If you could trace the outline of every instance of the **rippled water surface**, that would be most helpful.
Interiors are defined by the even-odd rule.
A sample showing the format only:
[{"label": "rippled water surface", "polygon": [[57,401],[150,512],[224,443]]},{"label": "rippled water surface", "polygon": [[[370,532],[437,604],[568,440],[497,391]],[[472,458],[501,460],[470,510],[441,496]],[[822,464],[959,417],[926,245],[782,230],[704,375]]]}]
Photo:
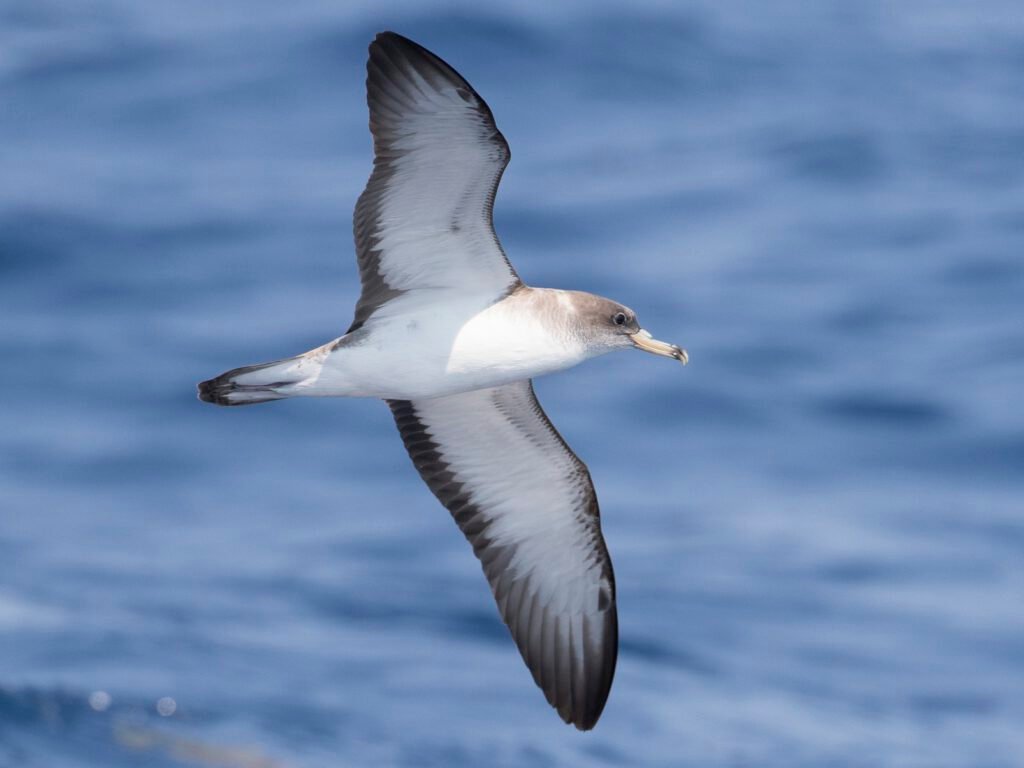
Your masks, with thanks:
[{"label": "rippled water surface", "polygon": [[[3,768],[161,766],[947,766],[989,768],[1024,765],[1024,17],[1016,3],[578,3],[423,4],[419,3],[0,0],[0,756]],[[615,354],[537,384],[547,411],[594,473],[618,581],[622,644],[616,684],[598,729],[583,735],[559,723],[517,657],[466,542],[414,473],[383,404],[340,400],[292,401],[245,409],[214,409],[195,400],[194,383],[230,367],[293,354],[335,337],[346,327],[357,292],[349,213],[370,169],[363,90],[365,44],[383,27],[406,33],[449,59],[488,100],[514,152],[496,207],[497,231],[527,282],[597,291],[634,306],[649,329],[690,349],[689,369],[644,355]]]}]

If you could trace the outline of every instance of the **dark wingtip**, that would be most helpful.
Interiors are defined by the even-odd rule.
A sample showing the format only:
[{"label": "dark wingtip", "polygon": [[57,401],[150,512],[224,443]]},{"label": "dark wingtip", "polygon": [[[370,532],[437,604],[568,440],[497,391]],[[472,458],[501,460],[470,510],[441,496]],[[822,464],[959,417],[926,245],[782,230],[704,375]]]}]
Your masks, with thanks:
[{"label": "dark wingtip", "polygon": [[[425,74],[422,68],[425,64],[428,74],[432,71],[471,91],[476,100],[486,107],[482,99],[456,69],[434,52],[413,40],[395,32],[387,30],[378,33],[369,46],[371,60],[376,59],[379,66],[390,68],[395,66],[396,61],[388,59],[387,52],[406,60],[406,63],[417,69],[421,74]],[[379,56],[374,56],[374,49],[379,49]]]},{"label": "dark wingtip", "polygon": [[460,90],[460,96],[477,108],[493,130],[496,141],[500,144],[508,162],[511,156],[507,141],[497,128],[492,110],[466,79],[450,64],[431,50],[396,32],[386,30],[378,33],[369,46],[369,53],[367,91],[372,113],[372,91],[375,78],[372,69],[373,64],[389,72],[395,69],[396,65],[413,67],[420,75],[432,80],[438,75]]},{"label": "dark wingtip", "polygon": [[[582,702],[580,707],[569,712],[567,716],[559,712],[565,722],[573,726],[580,731],[590,731],[596,726],[603,713],[610,691],[611,679],[606,680],[607,687],[602,686],[602,689],[594,700]],[[611,673],[605,675],[608,679],[613,673],[613,669]]]},{"label": "dark wingtip", "polygon": [[603,712],[609,692],[605,691],[602,698],[592,701],[580,702],[576,705],[570,704],[559,707],[553,703],[551,703],[562,720],[567,724],[582,732],[590,731],[596,726]]},{"label": "dark wingtip", "polygon": [[[613,597],[605,616],[604,633],[602,645],[603,652],[599,670],[588,682],[589,691],[567,721],[580,731],[588,731],[593,729],[603,714],[613,684],[618,655],[618,619]],[[614,594],[614,577],[609,560],[607,574]]]},{"label": "dark wingtip", "polygon": [[398,44],[404,44],[409,45],[416,49],[425,50],[425,48],[409,38],[390,30],[385,30],[378,33],[374,38],[374,42],[384,43],[388,42]]},{"label": "dark wingtip", "polygon": [[435,55],[414,41],[404,36],[389,30],[385,30],[377,34],[369,47],[371,55],[375,47],[394,50],[399,50],[404,49],[419,52],[424,52],[433,56]]}]

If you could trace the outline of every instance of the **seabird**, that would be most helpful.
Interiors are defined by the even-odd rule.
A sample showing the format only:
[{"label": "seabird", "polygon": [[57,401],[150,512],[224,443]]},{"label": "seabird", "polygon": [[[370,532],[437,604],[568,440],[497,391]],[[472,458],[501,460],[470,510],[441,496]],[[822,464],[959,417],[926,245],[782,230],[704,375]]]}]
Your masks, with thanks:
[{"label": "seabird", "polygon": [[588,469],[554,428],[534,395],[531,379],[618,349],[638,349],[687,363],[687,351],[651,337],[628,306],[592,294],[526,286],[511,266],[493,228],[491,207],[511,152],[486,103],[448,63],[416,43],[393,32],[383,32],[369,46],[367,98],[375,154],[372,174],[354,209],[354,240],[362,288],[351,327],[339,338],[296,357],[232,370],[198,385],[200,400],[226,406],[245,405],[299,396],[377,397],[388,402],[408,453],[425,483],[452,515],[481,562],[502,617],[534,679],[563,720],[584,731],[594,727],[603,709],[614,677],[618,640],[615,586],[611,562],[601,533],[598,503]]}]

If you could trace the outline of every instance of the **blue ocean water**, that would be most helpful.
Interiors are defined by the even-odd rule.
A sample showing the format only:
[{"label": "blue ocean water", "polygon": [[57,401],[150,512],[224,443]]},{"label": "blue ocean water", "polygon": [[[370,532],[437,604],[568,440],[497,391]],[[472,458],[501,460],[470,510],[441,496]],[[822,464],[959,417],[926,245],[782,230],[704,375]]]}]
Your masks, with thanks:
[{"label": "blue ocean water", "polygon": [[[574,2],[420,3],[5,0],[0,2],[0,730],[2,768],[417,766],[898,766],[992,768],[1024,765],[1024,17],[1017,3]],[[470,548],[413,471],[384,405],[359,400],[293,401],[221,410],[196,401],[194,383],[231,367],[298,353],[343,332],[358,292],[349,213],[371,167],[363,88],[366,43],[384,27],[409,35],[451,61],[488,100],[514,154],[497,200],[496,228],[526,282],[609,294],[636,309],[647,328],[690,349],[688,369],[645,355],[615,354],[536,384],[545,409],[594,473],[619,589],[621,656],[611,698],[596,731],[583,735],[561,724],[532,683],[500,621]]]}]

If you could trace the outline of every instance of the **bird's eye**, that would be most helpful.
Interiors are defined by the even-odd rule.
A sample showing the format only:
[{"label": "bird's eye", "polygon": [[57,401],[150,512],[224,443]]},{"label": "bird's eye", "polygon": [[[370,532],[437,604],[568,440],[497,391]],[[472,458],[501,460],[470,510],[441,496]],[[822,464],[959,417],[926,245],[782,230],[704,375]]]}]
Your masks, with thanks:
[{"label": "bird's eye", "polygon": [[627,320],[626,315],[620,312],[614,315],[612,319],[615,325],[622,326],[626,324]]}]

